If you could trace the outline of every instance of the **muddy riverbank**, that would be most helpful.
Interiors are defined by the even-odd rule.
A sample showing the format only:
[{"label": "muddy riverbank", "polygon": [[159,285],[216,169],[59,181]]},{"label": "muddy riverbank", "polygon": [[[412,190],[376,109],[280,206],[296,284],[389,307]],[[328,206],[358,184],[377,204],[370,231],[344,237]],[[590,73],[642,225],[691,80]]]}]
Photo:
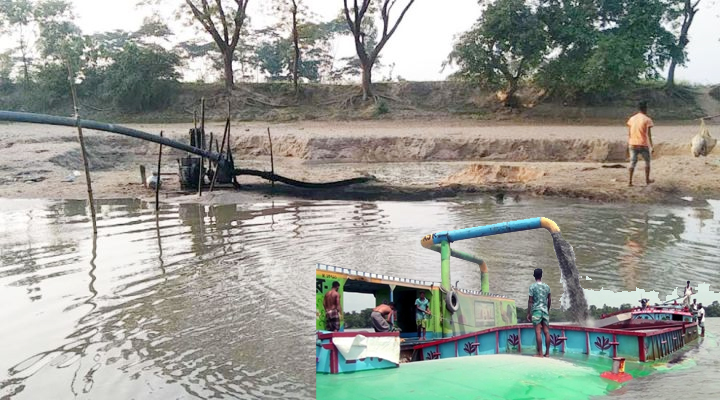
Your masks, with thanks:
[{"label": "muddy riverbank", "polygon": [[[695,124],[658,125],[653,131],[655,146],[652,175],[656,182],[645,187],[641,160],[635,187],[627,188],[626,131],[622,124],[599,126],[573,125],[522,125],[517,123],[483,122],[459,119],[405,121],[309,121],[270,125],[277,173],[294,179],[321,182],[371,175],[376,178],[372,183],[327,190],[300,190],[279,184],[274,187],[257,178],[239,177],[246,190],[239,193],[225,189],[201,199],[208,202],[232,202],[265,198],[269,195],[294,198],[421,200],[431,198],[448,197],[467,192],[487,192],[502,195],[558,196],[606,201],[654,202],[684,202],[683,198],[718,198],[720,194],[720,154],[717,149],[708,157],[695,158],[690,154],[689,141],[700,128]],[[5,124],[0,126],[0,197],[11,198],[86,198],[86,193],[80,155],[75,129],[43,125]],[[108,133],[86,131],[87,144],[91,159],[94,194],[97,198],[152,197],[152,192],[140,183],[139,165],[145,165],[150,170],[156,169],[158,145]],[[232,145],[237,167],[270,170],[266,122],[242,122],[233,124]],[[197,201],[197,195],[187,196],[179,191],[176,159],[184,155],[178,151],[166,148],[163,153],[163,188],[160,200]],[[185,141],[189,126],[183,124],[138,125],[131,127]],[[207,132],[223,132],[220,124],[210,123]],[[710,125],[710,133],[718,137],[720,125]]]}]

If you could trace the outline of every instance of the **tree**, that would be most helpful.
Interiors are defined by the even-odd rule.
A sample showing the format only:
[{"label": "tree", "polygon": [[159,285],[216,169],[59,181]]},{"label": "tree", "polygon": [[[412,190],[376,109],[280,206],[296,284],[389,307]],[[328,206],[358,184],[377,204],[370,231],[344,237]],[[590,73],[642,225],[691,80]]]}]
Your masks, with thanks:
[{"label": "tree", "polygon": [[8,24],[10,29],[16,29],[19,35],[19,41],[17,49],[20,51],[23,70],[24,83],[26,88],[29,86],[30,80],[30,60],[28,54],[28,43],[25,35],[29,24],[31,23],[33,15],[33,4],[28,0],[0,0],[0,24],[4,29],[4,24]]},{"label": "tree", "polygon": [[547,37],[542,24],[536,13],[522,0],[499,0],[487,7],[479,20],[471,30],[463,34],[457,42],[449,56],[447,63],[457,63],[460,69],[454,75],[462,79],[473,80],[491,86],[504,86],[506,94],[505,105],[514,105],[516,100],[515,96],[520,80],[535,70],[542,62],[547,49]]},{"label": "tree", "polygon": [[112,64],[103,69],[100,74],[102,82],[101,86],[103,94],[111,98],[107,99],[123,110],[133,112],[156,109],[168,104],[177,87],[179,75],[176,69],[181,61],[175,52],[168,51],[157,45],[143,45],[135,41],[128,41],[120,50],[112,54]]},{"label": "tree", "polygon": [[[688,33],[696,13],[697,13],[700,0],[696,0],[694,3],[690,0],[683,0],[679,1],[673,1],[672,3],[682,3],[682,11],[673,13],[682,15],[682,22],[679,34],[675,45],[671,51],[671,60],[667,77],[667,87],[670,88],[674,87],[674,82],[675,70],[677,65],[683,65],[686,60],[686,47],[689,42]],[[672,4],[669,8],[670,12],[673,12]]]},{"label": "tree", "polygon": [[351,15],[347,0],[344,0],[344,15],[349,28],[354,38],[356,52],[362,68],[362,82],[363,100],[367,100],[372,94],[371,90],[372,78],[372,69],[382,49],[395,32],[414,0],[408,0],[394,24],[390,22],[390,13],[397,0],[382,0],[382,5],[380,8],[380,13],[382,21],[382,31],[379,39],[376,44],[373,40],[366,40],[366,37],[372,39],[373,35],[368,35],[367,32],[368,25],[363,23],[366,17],[372,19],[375,10],[371,8],[372,0],[362,0],[362,5],[358,5],[358,0],[353,0],[352,17]]},{"label": "tree", "polygon": [[584,70],[586,61],[592,54],[596,46],[600,33],[597,27],[599,10],[596,2],[592,0],[542,0],[537,10],[538,17],[547,31],[548,37],[548,54],[554,54],[545,59],[534,78],[537,83],[542,87],[557,95],[572,96],[581,91],[586,80]]},{"label": "tree", "polygon": [[329,50],[331,39],[341,30],[344,25],[339,25],[334,21],[316,23],[308,20],[310,16],[304,12],[297,14],[303,19],[294,28],[288,29],[285,22],[256,32],[256,36],[261,39],[255,50],[255,60],[262,71],[267,74],[270,80],[279,81],[277,80],[299,81],[303,78],[315,83],[331,68],[332,60]]},{"label": "tree", "polygon": [[[185,2],[190,9],[194,17],[211,36],[222,56],[223,61],[224,77],[226,90],[229,92],[234,88],[234,77],[233,66],[234,54],[239,42],[242,29],[246,19],[246,8],[249,0],[234,0],[235,7],[224,5],[222,0],[215,0],[215,5],[210,5],[207,0],[200,0],[200,5],[197,5],[197,0],[185,0]],[[219,24],[221,27],[221,31],[217,29]],[[227,17],[232,15],[232,19]]]},{"label": "tree", "polygon": [[88,43],[87,38],[83,36],[81,30],[75,23],[71,4],[64,0],[46,0],[38,3],[34,11],[34,18],[39,27],[39,35],[37,44],[41,55],[51,62],[58,62],[69,66],[75,73],[79,73],[83,68],[85,59],[83,58]]},{"label": "tree", "polygon": [[622,0],[541,0],[538,5],[537,13],[549,37],[549,54],[535,77],[538,84],[555,94],[570,97],[586,94],[598,95],[615,93],[619,90],[633,87],[640,77],[655,79],[659,76],[658,70],[666,65],[671,59],[674,37],[666,28],[667,10],[666,4],[668,0],[639,0],[630,2]]}]

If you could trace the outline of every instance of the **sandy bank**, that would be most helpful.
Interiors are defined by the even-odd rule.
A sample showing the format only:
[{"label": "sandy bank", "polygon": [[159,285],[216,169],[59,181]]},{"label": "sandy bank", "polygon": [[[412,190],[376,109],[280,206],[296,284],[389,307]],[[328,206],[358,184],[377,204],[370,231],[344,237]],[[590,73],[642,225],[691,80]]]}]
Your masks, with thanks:
[{"label": "sandy bank", "polygon": [[[375,183],[340,189],[316,191],[296,190],[279,184],[274,188],[255,178],[242,177],[239,181],[249,189],[240,194],[223,192],[208,197],[202,201],[233,202],[236,195],[250,201],[270,195],[322,199],[374,199],[415,200],[455,195],[464,192],[498,192],[579,197],[603,201],[666,202],[682,201],[681,197],[720,198],[720,162],[717,150],[707,158],[692,158],[688,143],[699,128],[696,124],[658,126],[653,130],[656,146],[652,169],[656,184],[645,188],[641,168],[634,188],[627,188],[625,130],[622,124],[610,126],[492,124],[450,119],[430,121],[410,121],[306,122],[270,125],[273,141],[276,172],[295,179],[321,182],[371,174],[378,179]],[[73,176],[73,171],[82,171],[75,129],[40,125],[0,124],[0,197],[85,198],[84,176]],[[147,197],[153,194],[139,184],[139,164],[155,170],[158,146],[118,135],[88,131],[86,135],[91,159],[94,192],[97,198],[130,197]],[[269,149],[266,129],[269,124],[253,122],[233,124],[232,143],[237,166],[269,170]],[[147,132],[163,131],[166,136],[185,141],[189,126],[180,124],[160,125],[131,125]],[[179,185],[175,176],[166,175],[162,199],[197,200],[197,196],[177,198]],[[177,173],[176,159],[183,153],[167,148],[163,154],[163,173]],[[209,124],[207,132],[222,132],[221,124]],[[709,128],[714,137],[720,135],[717,124]]]}]

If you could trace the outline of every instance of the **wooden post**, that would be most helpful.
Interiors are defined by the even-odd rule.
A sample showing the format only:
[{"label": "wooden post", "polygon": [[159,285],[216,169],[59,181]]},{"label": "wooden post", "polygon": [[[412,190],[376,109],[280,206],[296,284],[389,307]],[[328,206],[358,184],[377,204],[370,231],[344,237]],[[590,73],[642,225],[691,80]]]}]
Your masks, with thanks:
[{"label": "wooden post", "polygon": [[[159,189],[161,182],[161,169],[162,147],[162,143],[160,144],[157,171],[157,178],[155,192],[156,211],[159,211]],[[160,132],[160,137],[163,137],[163,131]]]},{"label": "wooden post", "polygon": [[77,102],[77,97],[75,88],[73,75],[69,61],[66,60],[66,63],[68,71],[68,77],[70,85],[78,133],[78,137],[80,144],[84,167],[91,215],[93,227],[93,233],[97,234],[96,214],[90,176],[86,150],[84,143]]},{"label": "wooden post", "polygon": [[144,165],[140,165],[140,168],[141,182],[144,187],[147,187],[146,174],[146,170]]},{"label": "wooden post", "polygon": [[[268,126],[267,130],[269,141],[270,150],[271,162],[271,173],[274,179],[274,164],[273,153],[273,149],[270,131],[269,127]],[[271,183],[271,187],[274,188],[274,180],[272,180]]]}]

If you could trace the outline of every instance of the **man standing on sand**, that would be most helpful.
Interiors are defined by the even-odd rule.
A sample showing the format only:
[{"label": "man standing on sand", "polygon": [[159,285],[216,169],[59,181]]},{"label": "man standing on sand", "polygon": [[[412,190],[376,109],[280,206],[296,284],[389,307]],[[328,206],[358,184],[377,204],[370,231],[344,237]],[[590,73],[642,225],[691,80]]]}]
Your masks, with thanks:
[{"label": "man standing on sand", "polygon": [[549,357],[550,340],[549,327],[549,311],[551,303],[550,289],[548,285],[542,282],[542,269],[539,268],[534,270],[534,277],[536,282],[531,285],[529,289],[529,296],[527,320],[532,322],[535,329],[536,337],[537,352],[536,357],[542,357],[542,340],[541,327],[545,335],[546,347],[545,357]]},{"label": "man standing on sand", "polygon": [[653,146],[651,133],[651,129],[654,125],[652,120],[647,115],[647,103],[643,101],[638,104],[639,112],[634,115],[627,121],[628,131],[628,143],[631,161],[629,169],[629,181],[628,186],[633,186],[632,182],[634,170],[638,160],[638,155],[642,155],[645,162],[645,170],[646,184],[648,185],[654,182],[650,177],[650,166],[651,154],[653,151]]},{"label": "man standing on sand", "polygon": [[373,309],[371,316],[371,323],[376,333],[377,332],[389,332],[391,329],[391,317],[394,312],[394,303],[390,302],[389,304],[381,304]]},{"label": "man standing on sand", "polygon": [[340,317],[341,313],[340,298],[338,291],[340,285],[338,281],[334,281],[331,290],[325,294],[323,304],[326,314],[326,330],[333,332],[339,331],[340,325]]},{"label": "man standing on sand", "polygon": [[429,307],[429,300],[425,296],[425,292],[421,290],[420,297],[415,301],[416,309],[416,321],[418,329],[418,336],[420,340],[426,340],[426,331],[428,320],[430,314]]},{"label": "man standing on sand", "polygon": [[683,305],[689,308],[691,304],[691,299],[692,293],[693,295],[692,289],[690,286],[690,281],[687,281],[687,284],[684,293]]}]

